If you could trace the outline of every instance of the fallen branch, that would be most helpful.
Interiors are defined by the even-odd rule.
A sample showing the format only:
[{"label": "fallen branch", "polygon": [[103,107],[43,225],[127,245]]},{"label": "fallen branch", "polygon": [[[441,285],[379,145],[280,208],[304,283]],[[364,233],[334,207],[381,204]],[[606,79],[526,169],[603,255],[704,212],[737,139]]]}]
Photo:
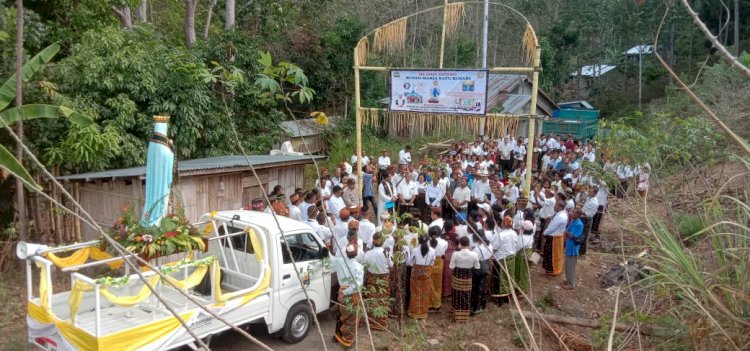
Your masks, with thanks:
[{"label": "fallen branch", "polygon": [[[521,315],[526,318],[537,319],[539,320],[544,319],[551,323],[580,326],[594,329],[598,329],[608,327],[610,324],[601,324],[598,320],[583,318],[536,313],[528,311],[521,311],[511,310],[511,313],[516,316]],[[667,329],[648,325],[640,325],[640,333],[645,335],[662,336],[668,336],[672,334]],[[616,323],[614,326],[614,330],[622,332],[629,331],[633,328],[631,325]]]}]

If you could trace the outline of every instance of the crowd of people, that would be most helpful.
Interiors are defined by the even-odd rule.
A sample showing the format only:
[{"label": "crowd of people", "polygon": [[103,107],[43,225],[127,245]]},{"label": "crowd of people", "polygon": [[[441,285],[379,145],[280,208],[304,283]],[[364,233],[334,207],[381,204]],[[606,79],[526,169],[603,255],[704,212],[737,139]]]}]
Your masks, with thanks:
[{"label": "crowd of people", "polygon": [[[635,178],[638,192],[644,196],[648,188],[648,166],[632,168],[626,165],[600,161],[591,142],[575,141],[569,136],[542,135],[530,145],[527,138],[478,138],[472,142],[461,141],[440,153],[437,161],[413,161],[410,147],[406,146],[393,160],[384,148],[380,156],[372,159],[363,152],[361,163],[363,173],[361,194],[353,170],[358,160],[356,154],[330,170],[322,169],[314,189],[307,191],[299,189],[287,199],[280,187],[273,188],[268,206],[260,199],[253,200],[250,210],[270,211],[308,223],[335,255],[332,263],[339,281],[339,300],[364,298],[373,308],[389,311],[389,316],[424,319],[432,312],[442,310],[445,300],[455,321],[462,322],[485,311],[488,301],[503,305],[512,292],[526,292],[529,286],[529,261],[541,262],[547,276],[566,274],[561,288],[576,289],[576,259],[586,254],[588,245],[598,243],[600,224],[612,190],[615,196],[623,196]],[[335,339],[345,347],[353,344],[356,318],[348,307],[341,307]],[[586,162],[600,162],[605,170],[614,173],[620,182],[611,190],[604,181],[584,172]],[[387,329],[388,316],[370,313],[369,320],[372,330]],[[532,172],[530,191],[524,191],[526,172]],[[527,152],[532,152],[532,164],[527,166]]]}]

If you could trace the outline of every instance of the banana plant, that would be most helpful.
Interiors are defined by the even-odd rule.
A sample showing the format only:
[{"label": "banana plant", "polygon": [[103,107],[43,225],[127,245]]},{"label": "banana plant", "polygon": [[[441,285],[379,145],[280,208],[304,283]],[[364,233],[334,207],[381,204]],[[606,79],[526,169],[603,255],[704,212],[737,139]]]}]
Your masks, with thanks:
[{"label": "banana plant", "polygon": [[[89,118],[67,107],[44,104],[31,104],[8,108],[16,95],[15,78],[15,73],[0,87],[0,127],[9,126],[21,119],[28,120],[43,118],[68,118],[72,123],[82,126],[92,125],[93,121]],[[0,144],[0,168],[4,169],[15,176],[20,178],[28,185],[40,188],[25,168],[8,149]],[[22,78],[25,83],[60,51],[60,45],[56,43],[49,46],[30,59],[22,68]]]}]

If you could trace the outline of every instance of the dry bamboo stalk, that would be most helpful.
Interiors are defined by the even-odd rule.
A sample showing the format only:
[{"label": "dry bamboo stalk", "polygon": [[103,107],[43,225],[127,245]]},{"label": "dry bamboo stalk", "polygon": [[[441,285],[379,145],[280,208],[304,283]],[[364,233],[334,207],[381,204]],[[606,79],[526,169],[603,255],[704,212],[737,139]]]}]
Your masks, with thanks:
[{"label": "dry bamboo stalk", "polygon": [[522,41],[523,47],[523,56],[524,62],[528,63],[532,63],[534,56],[535,51],[539,44],[534,30],[530,23],[527,23],[526,29],[524,33]]},{"label": "dry bamboo stalk", "polygon": [[378,28],[375,32],[373,47],[374,52],[379,53],[385,52],[392,54],[404,49],[406,37],[407,18],[403,17]]},{"label": "dry bamboo stalk", "polygon": [[459,2],[453,3],[447,5],[445,10],[446,12],[445,19],[446,31],[446,35],[448,38],[452,38],[456,35],[459,22],[462,20],[465,15],[465,8],[463,2]]},{"label": "dry bamboo stalk", "polygon": [[369,45],[369,41],[367,36],[360,39],[356,47],[357,52],[355,66],[363,66],[367,64],[367,54]]}]

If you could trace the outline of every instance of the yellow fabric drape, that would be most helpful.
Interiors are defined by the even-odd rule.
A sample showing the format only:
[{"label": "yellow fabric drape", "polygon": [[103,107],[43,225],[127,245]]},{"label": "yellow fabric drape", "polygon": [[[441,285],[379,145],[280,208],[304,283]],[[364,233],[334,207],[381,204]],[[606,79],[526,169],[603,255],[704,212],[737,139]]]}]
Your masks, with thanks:
[{"label": "yellow fabric drape", "polygon": [[48,290],[49,288],[47,280],[48,275],[47,272],[47,265],[36,262],[37,267],[40,268],[40,281],[39,285],[40,303],[43,308],[46,312],[50,310],[48,295]]},{"label": "yellow fabric drape", "polygon": [[[68,322],[58,320],[51,314],[36,304],[28,302],[28,316],[42,324],[54,324],[61,336],[74,347],[81,351],[114,350],[130,351],[139,349],[170,335],[181,327],[179,320],[173,317],[169,317],[156,321],[120,331],[116,333],[98,338]],[[194,311],[179,315],[181,319],[188,322],[194,318],[198,312]]]},{"label": "yellow fabric drape", "polygon": [[194,287],[200,283],[207,272],[209,266],[204,266],[197,267],[186,279],[182,280],[178,280],[172,277],[167,276],[167,280],[172,283],[180,289],[185,290]]},{"label": "yellow fabric drape", "polygon": [[248,233],[250,237],[251,243],[254,250],[254,253],[258,262],[260,262],[264,259],[263,254],[262,246],[254,230],[250,228]]},{"label": "yellow fabric drape", "polygon": [[[144,284],[136,295],[130,296],[119,297],[111,293],[105,288],[100,289],[101,296],[105,297],[110,302],[123,307],[130,307],[148,298],[152,293],[148,286]],[[77,312],[83,299],[83,292],[91,291],[95,288],[87,283],[77,279],[69,296],[68,302],[71,313],[71,319],[74,320]],[[154,286],[159,282],[160,278],[157,274],[148,280],[149,285]]]},{"label": "yellow fabric drape", "polygon": [[[264,273],[263,279],[257,289],[250,292],[245,292],[239,291],[226,294],[222,293],[220,281],[221,273],[220,267],[218,261],[213,264],[213,270],[214,274],[213,279],[213,283],[215,294],[217,301],[215,305],[220,306],[224,305],[225,302],[237,298],[241,298],[240,305],[243,305],[250,301],[264,292],[270,285],[270,279],[271,273],[270,266]],[[256,255],[258,250],[256,248]]]},{"label": "yellow fabric drape", "polygon": [[[95,247],[85,247],[75,251],[71,256],[61,258],[51,252],[45,253],[43,256],[51,261],[59,268],[64,268],[79,265],[85,263],[90,258],[98,261],[112,258],[113,256]],[[107,265],[113,269],[116,269],[122,266],[123,260],[121,259],[116,261],[108,262]]]},{"label": "yellow fabric drape", "polygon": [[[167,263],[162,265],[163,266],[173,266],[178,264],[183,263],[184,260],[192,260],[194,256],[195,251],[193,250],[194,251],[189,251],[184,259]],[[152,270],[147,266],[141,266],[140,268],[142,272],[147,272]]]}]

